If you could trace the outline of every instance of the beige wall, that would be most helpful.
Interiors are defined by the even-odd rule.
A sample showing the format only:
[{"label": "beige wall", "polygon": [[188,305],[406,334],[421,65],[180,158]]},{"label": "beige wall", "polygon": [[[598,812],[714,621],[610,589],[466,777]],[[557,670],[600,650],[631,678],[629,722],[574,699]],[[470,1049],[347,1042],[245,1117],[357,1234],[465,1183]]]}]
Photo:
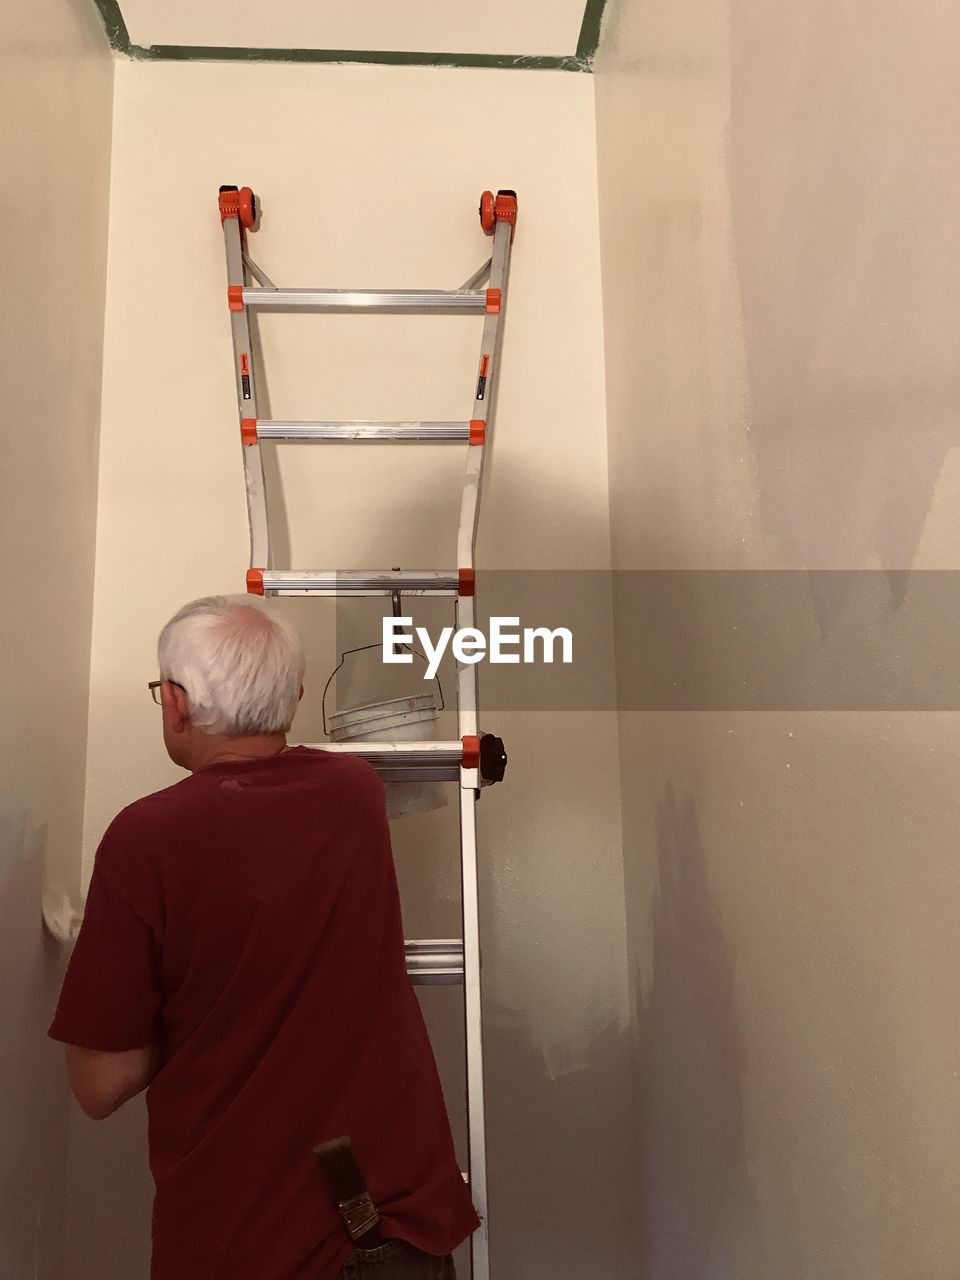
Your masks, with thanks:
[{"label": "beige wall", "polygon": [[[611,0],[596,77],[613,544],[617,567],[670,569],[957,567],[956,445],[958,279],[955,50],[960,29],[956,8],[941,0],[764,5],[756,0],[690,0],[671,6]],[[687,711],[620,715],[629,940],[637,1054],[640,1216],[638,1273],[651,1280],[731,1275],[791,1279],[947,1280],[955,1274],[960,1235],[958,1016],[957,717],[948,713]],[[797,620],[820,627],[824,645],[852,619],[850,599],[811,586]],[[877,576],[887,618],[896,607],[895,584]],[[695,600],[705,583],[689,577],[685,588]],[[643,659],[618,648],[618,667]]]},{"label": "beige wall", "polygon": [[[609,546],[593,100],[590,79],[562,74],[353,67],[118,64],[117,79],[85,844],[87,870],[102,829],[120,806],[179,776],[163,755],[157,712],[146,697],[158,627],[181,602],[198,594],[243,588],[247,537],[216,190],[221,182],[251,183],[262,197],[263,226],[251,240],[255,256],[278,284],[455,287],[489,252],[475,215],[482,186],[516,186],[521,208],[508,311],[496,441],[485,496],[479,563],[493,567],[605,568]],[[623,1276],[628,1136],[622,1125],[628,1087],[624,930],[615,726],[610,714],[503,713],[491,725],[508,740],[509,783],[484,795],[480,811],[493,1255],[497,1276],[581,1277],[595,1267]],[[449,567],[464,459],[460,448],[288,448],[271,472],[283,500],[273,505],[279,564],[302,568]],[[479,341],[478,320],[271,316],[262,325],[274,417],[463,417],[469,405]],[[457,931],[456,828],[453,809],[395,824],[408,936],[449,936]],[[116,1130],[119,1155],[103,1179],[85,1184],[87,1237],[76,1244],[77,1280],[98,1274],[97,1238],[119,1211],[146,1227],[143,1193],[125,1191],[140,1158],[135,1118]],[[294,735],[318,738],[320,688],[334,660],[329,605],[287,602],[310,636],[308,691]],[[454,993],[446,991],[426,1001],[457,1112]],[[143,1240],[112,1244],[129,1273],[142,1266]],[[570,752],[575,741],[584,758],[571,791]]]},{"label": "beige wall", "polygon": [[78,896],[91,612],[110,145],[111,60],[94,7],[82,0],[11,0],[0,11],[0,169],[3,175],[2,253],[3,305],[0,311],[0,362],[3,368],[3,463],[0,469],[0,531],[8,577],[0,633],[0,973],[0,1274],[56,1280],[62,1278],[68,1100],[61,1053],[44,1039],[61,972],[61,951],[43,932],[40,907],[43,885],[52,914]]}]

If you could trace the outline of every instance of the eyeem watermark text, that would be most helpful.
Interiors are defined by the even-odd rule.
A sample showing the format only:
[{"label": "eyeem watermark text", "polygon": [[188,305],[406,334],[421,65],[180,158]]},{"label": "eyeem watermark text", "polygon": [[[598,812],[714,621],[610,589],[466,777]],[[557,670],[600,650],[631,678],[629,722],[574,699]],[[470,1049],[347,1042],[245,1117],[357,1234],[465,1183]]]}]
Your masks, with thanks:
[{"label": "eyeem watermark text", "polygon": [[384,663],[413,663],[413,654],[408,647],[418,642],[428,660],[424,679],[433,680],[448,646],[458,663],[475,664],[485,659],[496,664],[551,663],[555,661],[555,648],[559,645],[559,662],[570,664],[573,660],[573,636],[568,628],[527,627],[520,629],[520,617],[494,616],[489,619],[489,637],[477,628],[468,627],[456,630],[450,626],[442,628],[435,644],[425,628],[412,626],[412,617],[383,617],[382,622],[382,650]]}]

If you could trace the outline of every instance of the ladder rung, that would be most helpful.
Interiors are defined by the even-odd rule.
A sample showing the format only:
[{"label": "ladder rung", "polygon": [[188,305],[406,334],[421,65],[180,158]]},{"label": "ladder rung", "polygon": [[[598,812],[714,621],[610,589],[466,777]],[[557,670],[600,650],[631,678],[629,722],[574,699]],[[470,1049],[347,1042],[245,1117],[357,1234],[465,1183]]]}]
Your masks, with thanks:
[{"label": "ladder rung", "polygon": [[436,940],[406,940],[405,947],[407,970],[412,982],[418,985],[434,985],[462,983],[464,972],[463,943],[461,939],[440,939]]},{"label": "ladder rung", "polygon": [[466,441],[470,439],[470,423],[466,421],[285,421],[260,419],[256,425],[256,438],[297,442],[302,441],[340,440],[408,442],[415,441]]},{"label": "ladder rung", "polygon": [[427,781],[459,781],[463,754],[462,742],[455,741],[430,741],[410,743],[372,742],[306,744],[320,750],[355,755],[369,761],[384,782]]},{"label": "ladder rung", "polygon": [[385,782],[423,781],[461,781],[461,770],[479,770],[480,786],[493,785],[503,780],[507,763],[507,757],[502,739],[489,732],[475,737],[466,736],[460,741],[453,740],[406,742],[377,741],[308,743],[304,745],[314,750],[356,755],[368,761]]},{"label": "ladder rung", "polygon": [[488,292],[484,290],[456,291],[424,290],[365,290],[243,287],[242,300],[245,305],[260,308],[308,308],[314,310],[333,312],[357,311],[392,312],[404,311],[485,313],[488,303]]},{"label": "ladder rung", "polygon": [[264,570],[262,576],[263,592],[275,592],[282,595],[292,594],[328,596],[370,596],[389,595],[398,590],[409,596],[455,596],[459,594],[460,576],[456,571],[315,571],[309,572]]}]

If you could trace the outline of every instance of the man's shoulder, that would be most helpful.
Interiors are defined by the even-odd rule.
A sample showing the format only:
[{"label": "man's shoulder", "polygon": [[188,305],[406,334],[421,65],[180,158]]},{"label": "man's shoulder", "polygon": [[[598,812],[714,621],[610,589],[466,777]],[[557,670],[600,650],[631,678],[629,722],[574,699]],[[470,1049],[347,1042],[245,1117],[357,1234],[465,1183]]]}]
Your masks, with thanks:
[{"label": "man's shoulder", "polygon": [[134,800],[119,811],[108,830],[116,829],[118,833],[135,832],[144,825],[155,821],[185,805],[190,803],[195,774],[181,779],[163,788]]},{"label": "man's shoulder", "polygon": [[[161,845],[165,833],[182,834],[184,822],[193,814],[206,812],[211,798],[211,790],[219,791],[221,780],[199,771],[168,786],[135,800],[119,811],[104,833],[97,857],[106,864],[132,850],[146,851],[149,847]],[[303,770],[318,769],[318,782],[334,783],[346,802],[363,808],[383,806],[383,785],[377,773],[368,762],[356,756],[317,748],[295,747],[289,753],[289,766]]]},{"label": "man's shoulder", "polygon": [[189,785],[193,779],[189,777],[133,801],[120,810],[108,825],[101,839],[97,853],[97,862],[107,870],[119,859],[125,860],[131,851],[144,851],[154,837],[177,819],[191,802]]},{"label": "man's shoulder", "polygon": [[[178,821],[195,806],[205,807],[210,791],[219,789],[221,779],[205,774],[202,770],[133,801],[119,811],[107,831],[114,838],[141,837],[146,830],[160,828],[171,821]],[[291,766],[308,770],[315,767],[325,782],[334,781],[362,795],[382,795],[383,785],[378,774],[370,764],[358,756],[311,747],[296,746],[290,750],[288,757]]]}]

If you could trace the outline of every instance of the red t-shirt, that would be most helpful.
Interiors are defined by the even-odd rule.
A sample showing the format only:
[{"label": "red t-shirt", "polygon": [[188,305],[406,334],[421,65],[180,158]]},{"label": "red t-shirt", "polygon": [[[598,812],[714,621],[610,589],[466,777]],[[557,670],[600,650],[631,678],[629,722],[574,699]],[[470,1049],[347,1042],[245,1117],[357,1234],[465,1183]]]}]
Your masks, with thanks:
[{"label": "red t-shirt", "polygon": [[324,1280],[335,1276],[353,1246],[311,1152],[317,1143],[349,1134],[382,1218],[381,1231],[437,1255],[447,1254],[479,1225],[456,1160],[430,1042],[405,967],[401,918],[382,785],[370,766],[356,758],[296,747],[270,759],[212,765],[120,812],[99,847],[82,924],[50,1033],[58,1041],[115,1053],[158,1041],[165,1062],[148,1090],[150,1162],[155,1181],[152,1280]]}]

